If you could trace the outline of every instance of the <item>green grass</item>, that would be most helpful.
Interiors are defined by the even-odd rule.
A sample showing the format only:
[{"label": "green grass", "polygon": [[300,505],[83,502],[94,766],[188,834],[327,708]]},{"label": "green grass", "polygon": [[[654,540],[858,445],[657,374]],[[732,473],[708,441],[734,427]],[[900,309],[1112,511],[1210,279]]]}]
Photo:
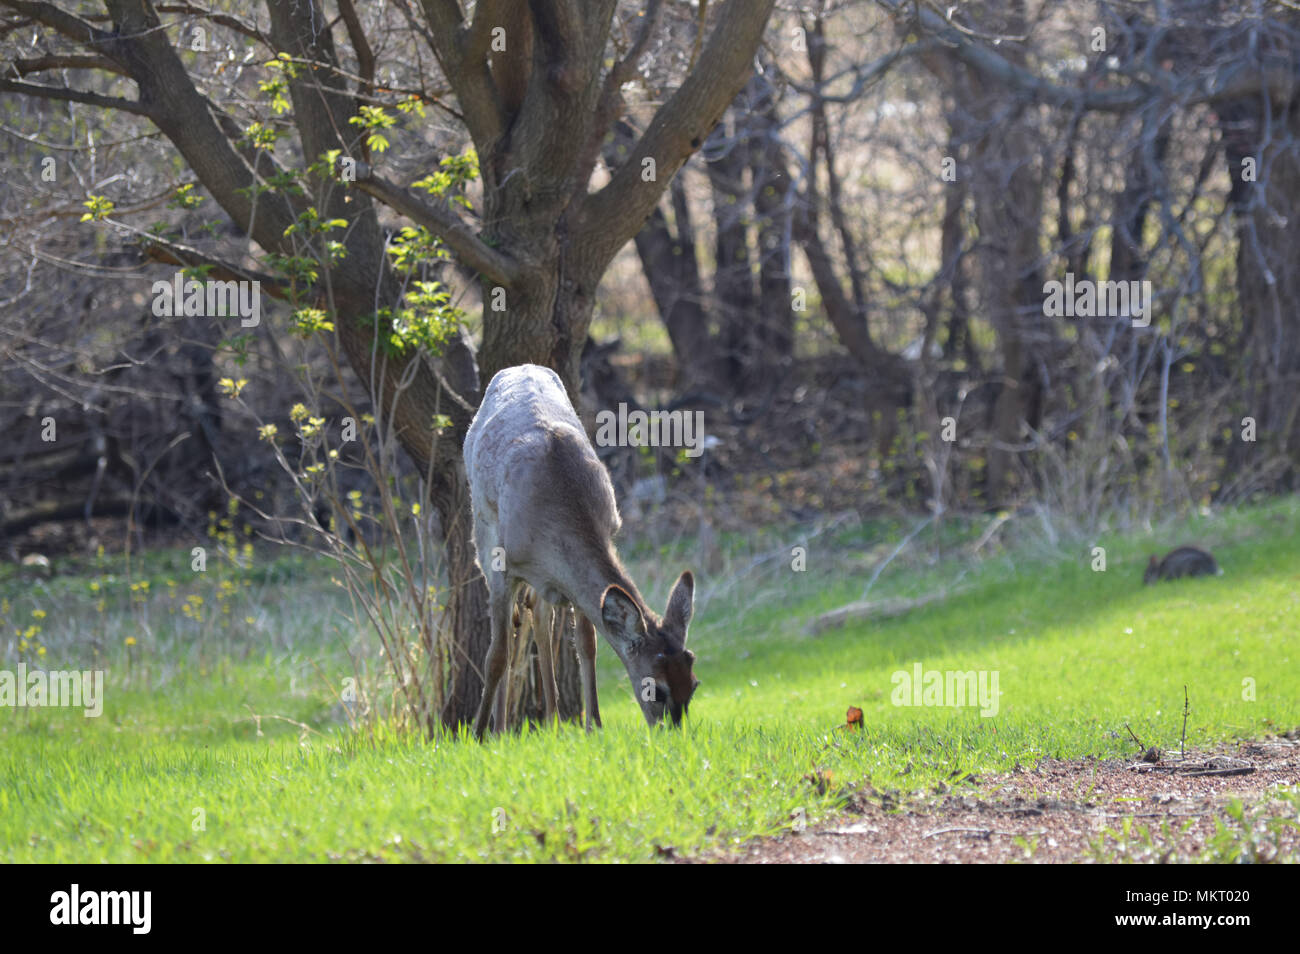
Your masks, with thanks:
[{"label": "green grass", "polygon": [[[791,571],[788,542],[776,531],[735,543],[724,583],[702,578],[692,636],[701,683],[685,732],[647,731],[612,652],[599,652],[604,730],[588,735],[570,726],[477,743],[462,739],[355,734],[343,727],[333,688],[352,671],[349,648],[372,670],[380,663],[372,645],[339,612],[344,603],[324,571],[284,558],[262,561],[255,572],[215,568],[196,580],[185,555],[153,554],[137,565],[135,592],[110,560],[48,582],[1,582],[0,669],[15,670],[20,659],[54,668],[107,665],[104,715],[85,719],[80,710],[0,708],[0,861],[639,861],[722,848],[834,813],[854,787],[910,794],[1046,757],[1131,756],[1125,723],[1147,743],[1176,750],[1182,727],[1183,686],[1190,692],[1189,747],[1300,726],[1300,499],[1180,524],[1163,535],[1106,538],[1108,570],[1094,573],[1088,545],[1067,553],[1025,543],[975,563],[962,553],[977,524],[945,531],[941,554],[923,536],[883,573],[870,596],[915,595],[960,581],[970,590],[908,615],[807,636],[804,624],[818,613],[860,597],[875,562],[907,528],[857,527],[807,542],[807,571]],[[928,670],[997,671],[1001,693],[997,715],[983,719],[975,709],[891,705],[892,674],[918,663]],[[1226,575],[1142,587],[1145,554],[1187,540],[1212,544]],[[631,547],[633,572],[658,606],[689,552],[681,545],[661,560]],[[865,710],[862,731],[839,729],[851,704]],[[205,597],[187,614],[185,598]]]}]

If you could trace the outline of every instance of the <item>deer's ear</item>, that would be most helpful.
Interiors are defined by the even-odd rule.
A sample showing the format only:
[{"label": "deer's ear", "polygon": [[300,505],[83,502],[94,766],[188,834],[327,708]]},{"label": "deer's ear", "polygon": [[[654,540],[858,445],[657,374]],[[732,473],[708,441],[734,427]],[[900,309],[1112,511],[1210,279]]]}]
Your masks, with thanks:
[{"label": "deer's ear", "polygon": [[625,644],[631,643],[646,637],[647,633],[644,617],[635,602],[625,590],[617,585],[610,585],[603,594],[601,602],[602,619],[611,638]]},{"label": "deer's ear", "polygon": [[690,571],[685,571],[681,575],[671,591],[668,601],[664,619],[664,624],[675,629],[680,628],[684,636],[693,612],[694,579]]}]

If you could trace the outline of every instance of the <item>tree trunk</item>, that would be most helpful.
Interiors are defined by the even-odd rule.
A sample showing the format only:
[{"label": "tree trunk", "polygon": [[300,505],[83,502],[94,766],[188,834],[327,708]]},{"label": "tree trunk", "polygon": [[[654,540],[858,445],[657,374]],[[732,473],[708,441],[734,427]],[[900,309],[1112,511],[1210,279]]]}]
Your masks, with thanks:
[{"label": "tree trunk", "polygon": [[711,141],[713,156],[708,163],[708,174],[712,188],[716,233],[713,300],[719,326],[719,336],[725,379],[731,391],[741,391],[748,372],[757,359],[759,345],[754,334],[756,303],[749,245],[745,176],[748,146],[738,131],[726,132],[721,124]]},{"label": "tree trunk", "polygon": [[759,265],[759,306],[757,359],[750,380],[745,382],[747,389],[770,380],[775,369],[788,363],[793,354],[794,340],[790,267],[792,224],[791,182],[782,151],[773,88],[761,72],[751,80],[749,88],[755,128],[749,155],[755,212],[758,225],[757,246]]},{"label": "tree trunk", "polygon": [[[443,726],[450,728],[469,722],[476,710],[483,688],[482,668],[490,640],[489,628],[484,623],[488,618],[488,597],[486,583],[475,561],[468,489],[460,473],[456,473],[445,496],[439,495],[435,501],[444,530],[444,548],[450,596],[445,612],[442,652],[452,662],[448,669],[443,708],[439,716]],[[426,647],[427,658],[436,659],[434,647]]]},{"label": "tree trunk", "polygon": [[659,313],[670,338],[685,390],[710,382],[717,368],[716,345],[709,332],[708,321],[684,186],[679,175],[670,186],[676,228],[674,232],[662,210],[658,206],[635,239],[635,245]]},{"label": "tree trunk", "polygon": [[[964,118],[956,131],[961,138],[973,141],[971,189],[979,235],[978,253],[983,307],[997,335],[1001,367],[987,459],[986,499],[990,505],[1001,506],[1013,494],[1015,467],[1026,424],[1034,424],[1041,414],[1042,384],[1038,374],[1037,350],[1053,336],[1042,313],[1042,282],[1039,268],[1042,207],[1042,172],[1035,159],[1041,152],[1031,130],[1032,118],[1024,114],[1027,104],[1006,104],[1006,89],[969,70],[956,68],[954,93]],[[1023,3],[1018,2],[986,22],[1004,23],[1007,31],[1018,36],[1026,24]],[[1009,44],[1003,56],[1013,62],[1024,63],[1024,49]]]},{"label": "tree trunk", "polygon": [[[1221,483],[1241,487],[1241,475],[1252,471],[1255,487],[1279,487],[1293,483],[1300,466],[1300,326],[1296,311],[1300,296],[1300,152],[1292,138],[1276,136],[1277,128],[1292,129],[1300,118],[1300,101],[1280,104],[1253,97],[1223,104],[1219,111],[1231,185],[1229,196],[1237,233],[1237,287],[1242,326],[1237,370],[1243,398],[1225,424],[1233,433]],[[1256,441],[1243,440],[1244,418],[1255,420]],[[1245,175],[1253,163],[1254,182]]]},{"label": "tree trunk", "polygon": [[[949,304],[945,350],[949,360],[954,361],[960,356],[965,362],[967,374],[978,375],[981,368],[980,357],[970,326],[968,273],[966,251],[966,205],[969,189],[967,183],[960,180],[949,183],[945,192],[945,209],[941,227],[940,256],[943,284],[947,284]],[[958,151],[954,138],[950,136],[949,155],[955,158]]]}]

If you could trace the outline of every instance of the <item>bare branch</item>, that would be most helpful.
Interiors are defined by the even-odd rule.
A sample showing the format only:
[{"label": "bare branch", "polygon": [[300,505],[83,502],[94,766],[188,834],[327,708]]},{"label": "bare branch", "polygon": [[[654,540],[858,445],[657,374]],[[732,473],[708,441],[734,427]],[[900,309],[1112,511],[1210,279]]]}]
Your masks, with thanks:
[{"label": "bare branch", "polygon": [[213,23],[227,28],[237,33],[265,44],[269,45],[266,37],[251,23],[236,16],[200,7],[190,3],[168,3],[156,5],[155,9],[160,13],[176,13],[203,18]]},{"label": "bare branch", "polygon": [[372,92],[375,69],[375,58],[355,8],[351,0],[339,0],[339,10],[347,29],[350,41],[357,56],[361,82],[359,88],[359,92],[366,93]]},{"label": "bare branch", "polygon": [[[932,11],[918,5],[915,9],[916,18],[924,28],[950,47],[955,56],[996,84],[1021,91],[1040,103],[1099,112],[1127,112],[1162,96],[1184,103],[1218,102],[1246,95],[1267,95],[1276,102],[1286,102],[1294,96],[1298,85],[1294,72],[1288,69],[1261,70],[1257,64],[1243,62],[1221,70],[1205,82],[1198,84],[1194,79],[1148,65],[1142,77],[1126,71],[1114,74],[1127,80],[1130,85],[1120,88],[1098,89],[1056,84],[1009,60],[972,37],[971,33]],[[885,7],[900,16],[911,16],[914,6],[904,0],[877,0]]]},{"label": "bare branch", "polygon": [[106,57],[95,55],[68,55],[47,55],[38,57],[14,60],[6,72],[19,77],[42,71],[57,69],[98,69],[125,76],[129,75],[122,66]]},{"label": "bare branch", "polygon": [[289,300],[292,296],[291,286],[279,277],[248,269],[211,256],[193,247],[150,234],[144,241],[144,253],[146,258],[153,262],[178,266],[184,268],[207,268],[210,276],[219,281],[258,281],[262,290],[272,297],[281,300]]},{"label": "bare branch", "polygon": [[16,11],[50,27],[81,45],[109,47],[115,39],[112,34],[98,29],[85,20],[50,3],[21,0],[0,0],[0,5]]},{"label": "bare branch", "polygon": [[79,103],[109,109],[115,109],[147,117],[154,118],[154,111],[149,107],[139,102],[116,97],[110,97],[88,92],[6,79],[0,79],[0,91],[17,93],[34,97]]}]

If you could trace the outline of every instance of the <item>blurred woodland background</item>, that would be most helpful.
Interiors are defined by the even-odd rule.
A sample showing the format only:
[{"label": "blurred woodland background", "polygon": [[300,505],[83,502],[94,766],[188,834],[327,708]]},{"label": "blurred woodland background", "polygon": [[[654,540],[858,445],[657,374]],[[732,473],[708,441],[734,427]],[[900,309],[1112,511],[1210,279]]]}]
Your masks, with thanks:
[{"label": "blurred woodland background", "polygon": [[[472,566],[458,448],[483,386],[497,368],[532,360],[559,370],[585,417],[616,407],[702,411],[711,447],[699,458],[671,449],[601,448],[631,526],[707,535],[840,513],[1032,510],[1066,528],[1151,520],[1169,512],[1294,491],[1300,476],[1300,8],[1287,0],[930,3],[895,0],[565,0],[284,3],[0,2],[0,543],[7,558],[200,540],[238,498],[247,535],[309,544],[324,531],[349,549],[412,510],[446,560],[448,626],[472,658],[484,636],[481,585]],[[261,281],[262,321],[253,328],[228,315],[156,316],[153,286],[183,269],[197,279]],[[1150,325],[1125,315],[1066,319],[1045,314],[1047,281],[1150,281]],[[470,677],[442,700],[448,722],[478,697]],[[338,436],[346,416],[365,432],[352,442]]]}]

